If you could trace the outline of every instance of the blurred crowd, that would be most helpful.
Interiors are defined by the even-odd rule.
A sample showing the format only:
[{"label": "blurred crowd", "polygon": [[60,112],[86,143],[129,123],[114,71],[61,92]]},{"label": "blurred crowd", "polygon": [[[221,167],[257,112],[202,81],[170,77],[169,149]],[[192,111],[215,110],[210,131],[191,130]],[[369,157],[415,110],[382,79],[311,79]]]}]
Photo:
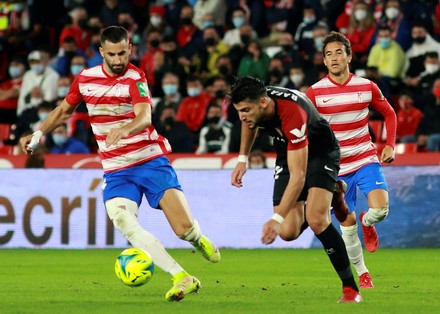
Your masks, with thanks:
[{"label": "blurred crowd", "polygon": [[[102,29],[111,25],[120,25],[128,30],[132,47],[130,61],[145,72],[153,98],[153,123],[158,131],[169,139],[174,152],[184,152],[224,154],[239,151],[241,125],[236,110],[224,99],[235,77],[251,75],[259,78],[268,84],[306,91],[308,87],[327,74],[322,57],[322,39],[332,30],[338,31],[346,35],[351,42],[353,51],[351,71],[375,82],[396,111],[398,118],[397,134],[399,143],[412,143],[418,151],[440,151],[440,5],[438,1],[428,0],[409,1],[401,0],[272,0],[72,0],[56,1],[34,0],[0,1],[0,134],[2,138],[0,153],[21,154],[16,141],[24,134],[32,133],[65,96],[74,78],[81,70],[101,63],[99,35]],[[96,152],[97,148],[88,120],[86,104],[82,104],[67,123],[45,137],[43,153],[79,153]],[[382,117],[372,110],[370,114],[372,137],[377,144],[384,140]],[[273,151],[271,139],[262,135],[257,137],[253,149],[263,153]]]}]

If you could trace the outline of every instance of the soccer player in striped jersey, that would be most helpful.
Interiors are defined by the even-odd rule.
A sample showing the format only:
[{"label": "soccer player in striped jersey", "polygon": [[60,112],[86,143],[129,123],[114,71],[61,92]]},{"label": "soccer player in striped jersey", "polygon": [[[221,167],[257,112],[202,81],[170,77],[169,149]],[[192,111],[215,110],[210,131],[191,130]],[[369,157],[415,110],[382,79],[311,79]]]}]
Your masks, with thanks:
[{"label": "soccer player in striped jersey", "polygon": [[82,70],[75,79],[66,97],[41,125],[39,130],[33,134],[20,140],[22,148],[31,153],[36,148],[41,136],[46,134],[68,119],[82,101],[86,102],[91,125],[98,145],[104,173],[103,194],[106,209],[115,226],[133,246],[147,251],[152,257],[156,265],[172,276],[173,286],[166,294],[166,299],[170,301],[179,301],[188,293],[196,292],[201,285],[198,279],[190,275],[170,256],[157,238],[143,228],[138,222],[138,210],[144,195],[152,208],[162,209],[176,235],[192,244],[208,260],[214,263],[220,261],[220,251],[201,231],[198,223],[193,217],[174,170],[165,155],[172,150],[166,139],[157,133],[151,122],[152,102],[144,72],[129,63],[131,47],[126,29],[118,26],[110,26],[101,33],[99,50],[104,60],[101,65]]},{"label": "soccer player in striped jersey", "polygon": [[[295,90],[272,86],[266,87],[263,82],[256,78],[245,76],[237,80],[232,87],[231,100],[239,115],[242,125],[239,160],[231,176],[231,185],[238,187],[243,187],[242,179],[247,169],[247,157],[253,144],[257,131],[264,132],[274,138],[274,146],[277,156],[274,179],[273,205],[274,215],[263,225],[262,240],[264,244],[271,244],[278,235],[284,240],[291,241],[297,238],[308,225],[322,244],[334,268],[341,280],[343,288],[343,295],[339,301],[343,303],[361,302],[362,298],[354,279],[346,249],[342,238],[331,222],[329,212],[339,168],[340,151],[337,141],[328,123],[319,114],[314,106],[304,94]],[[307,200],[307,209],[303,209]]]},{"label": "soccer player in striped jersey", "polygon": [[[378,237],[374,224],[383,220],[388,216],[389,202],[388,188],[380,162],[390,163],[395,159],[394,149],[396,137],[396,115],[393,109],[374,82],[350,73],[349,64],[352,58],[352,53],[349,40],[343,34],[332,32],[323,40],[323,53],[324,63],[328,70],[328,75],[323,78],[308,89],[307,95],[315,105],[319,112],[329,123],[339,142],[341,153],[341,167],[338,178],[346,182],[348,186],[344,197],[349,208],[349,214],[346,220],[341,223],[341,229],[350,259],[360,277],[360,288],[373,288],[373,283],[368,270],[365,266],[361,243],[358,236],[355,210],[357,186],[367,198],[369,209],[360,214],[364,242],[368,251],[375,252],[378,246]],[[387,135],[386,145],[382,151],[380,161],[369,134],[368,123],[369,108],[370,106],[384,116]]]}]

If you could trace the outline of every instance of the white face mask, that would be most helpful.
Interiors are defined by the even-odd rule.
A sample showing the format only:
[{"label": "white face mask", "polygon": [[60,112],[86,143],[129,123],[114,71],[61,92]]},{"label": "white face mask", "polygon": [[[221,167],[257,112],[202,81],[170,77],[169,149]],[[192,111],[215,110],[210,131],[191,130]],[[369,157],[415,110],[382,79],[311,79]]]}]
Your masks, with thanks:
[{"label": "white face mask", "polygon": [[392,20],[396,18],[399,14],[399,10],[397,8],[393,7],[390,7],[385,10],[385,13],[388,19]]},{"label": "white face mask", "polygon": [[290,75],[290,77],[291,80],[295,85],[297,87],[302,84],[303,79],[303,75],[299,74],[294,74]]},{"label": "white face mask", "polygon": [[154,15],[150,17],[150,21],[151,23],[154,27],[158,27],[162,22],[162,18],[159,16]]},{"label": "white face mask", "polygon": [[439,70],[439,65],[435,64],[425,64],[425,71],[430,74],[433,74]]},{"label": "white face mask", "polygon": [[359,10],[355,10],[354,13],[355,18],[357,21],[361,21],[365,19],[367,15],[367,11],[362,9],[357,9]]},{"label": "white face mask", "polygon": [[43,99],[39,98],[35,98],[31,97],[30,100],[31,107],[36,107],[43,102]]}]

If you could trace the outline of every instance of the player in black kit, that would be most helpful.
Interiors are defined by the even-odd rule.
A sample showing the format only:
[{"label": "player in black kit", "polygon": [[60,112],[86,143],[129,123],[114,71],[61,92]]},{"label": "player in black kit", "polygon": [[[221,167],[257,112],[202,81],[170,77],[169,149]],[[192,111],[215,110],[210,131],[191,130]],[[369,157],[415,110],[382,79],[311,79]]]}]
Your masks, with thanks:
[{"label": "player in black kit", "polygon": [[[304,94],[294,90],[276,87],[266,87],[263,82],[255,78],[247,76],[236,80],[230,94],[231,101],[237,110],[242,124],[242,128],[239,159],[231,178],[232,186],[243,187],[242,179],[247,169],[246,160],[258,131],[267,133],[273,137],[276,154],[275,181],[273,198],[274,212],[272,218],[263,225],[262,243],[271,244],[279,234],[282,239],[289,241],[296,239],[308,224],[323,246],[343,284],[343,294],[338,303],[362,302],[362,297],[354,280],[343,239],[331,223],[329,210],[330,209],[338,171],[340,154],[338,143],[327,121],[320,116],[313,104]],[[304,201],[308,210],[304,211]]]}]

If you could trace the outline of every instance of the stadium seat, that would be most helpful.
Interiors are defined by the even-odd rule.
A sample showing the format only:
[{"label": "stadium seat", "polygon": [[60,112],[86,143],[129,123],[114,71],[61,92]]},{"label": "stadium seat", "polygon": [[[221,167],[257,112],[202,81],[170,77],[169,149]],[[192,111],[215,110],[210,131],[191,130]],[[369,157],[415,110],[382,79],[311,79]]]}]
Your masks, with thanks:
[{"label": "stadium seat", "polygon": [[397,154],[414,153],[418,151],[417,143],[397,143],[395,147],[395,153]]},{"label": "stadium seat", "polygon": [[370,120],[369,122],[369,126],[375,136],[375,142],[378,143],[383,142],[383,141],[384,121],[380,120]]},{"label": "stadium seat", "polygon": [[0,155],[3,154],[8,154],[6,155],[12,154],[12,151],[13,147],[9,145],[5,145],[3,144],[3,140],[8,139],[10,135],[11,131],[11,125],[9,124],[0,124]]}]

